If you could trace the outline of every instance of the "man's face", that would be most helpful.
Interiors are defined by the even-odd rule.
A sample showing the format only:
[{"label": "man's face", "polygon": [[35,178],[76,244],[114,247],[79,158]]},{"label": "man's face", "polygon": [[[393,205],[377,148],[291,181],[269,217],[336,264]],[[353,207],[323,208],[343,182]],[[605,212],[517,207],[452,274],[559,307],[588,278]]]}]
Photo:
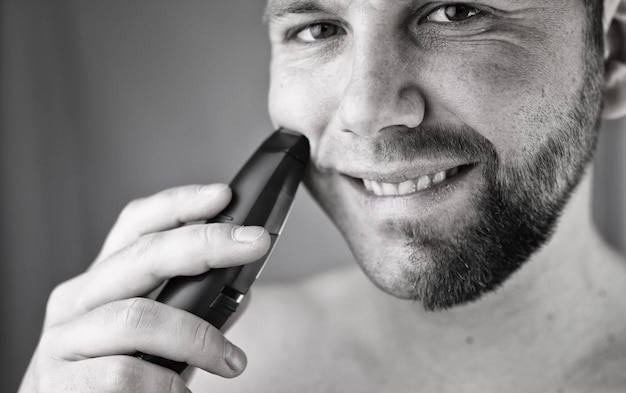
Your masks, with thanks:
[{"label": "man's face", "polygon": [[596,54],[585,44],[587,20],[582,2],[569,0],[487,0],[447,3],[418,0],[319,0],[315,1],[271,0],[268,9],[272,54],[269,108],[274,125],[303,132],[311,141],[312,161],[306,181],[310,191],[340,229],[365,272],[381,288],[398,297],[420,299],[428,309],[447,307],[473,299],[501,283],[546,240],[564,203],[578,181],[593,150],[600,97],[597,67],[585,66]]}]

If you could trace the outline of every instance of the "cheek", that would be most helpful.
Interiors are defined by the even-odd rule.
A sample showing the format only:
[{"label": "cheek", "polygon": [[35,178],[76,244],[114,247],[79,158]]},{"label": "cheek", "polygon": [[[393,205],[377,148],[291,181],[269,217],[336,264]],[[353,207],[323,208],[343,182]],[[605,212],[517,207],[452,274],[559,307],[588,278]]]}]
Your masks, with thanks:
[{"label": "cheek", "polygon": [[271,67],[269,97],[269,113],[274,125],[284,127],[298,131],[307,136],[311,143],[311,151],[314,156],[317,149],[317,143],[337,107],[337,88],[342,85],[340,75],[328,66],[321,68],[316,68],[297,66],[287,66],[278,64]]},{"label": "cheek", "polygon": [[507,159],[523,159],[528,157],[527,152],[536,150],[551,132],[558,128],[564,116],[575,100],[582,81],[582,63],[578,61],[580,55],[570,50],[546,44],[539,48],[525,48],[505,43],[497,44],[490,43],[483,45],[475,45],[467,51],[456,51],[464,55],[444,56],[437,59],[434,69],[440,73],[432,93],[433,97],[463,122],[479,132],[493,143],[500,154]]}]

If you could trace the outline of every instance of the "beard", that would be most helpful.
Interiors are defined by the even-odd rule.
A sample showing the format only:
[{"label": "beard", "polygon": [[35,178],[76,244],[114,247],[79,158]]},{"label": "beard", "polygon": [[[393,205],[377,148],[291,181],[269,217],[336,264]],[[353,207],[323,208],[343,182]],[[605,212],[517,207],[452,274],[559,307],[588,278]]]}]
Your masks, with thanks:
[{"label": "beard", "polygon": [[404,234],[410,263],[403,274],[412,288],[412,297],[422,303],[426,310],[444,309],[478,299],[483,294],[494,290],[508,278],[549,239],[564,208],[591,161],[597,140],[601,93],[597,73],[589,70],[586,74],[585,82],[573,101],[557,120],[559,127],[524,156],[504,162],[489,141],[470,128],[425,127],[396,134],[393,140],[380,141],[377,150],[381,157],[388,159],[408,158],[417,154],[430,154],[440,156],[465,157],[468,161],[482,163],[474,170],[482,170],[483,185],[472,197],[471,219],[459,219],[454,231],[438,229],[436,221],[415,223],[409,219],[391,224]]},{"label": "beard", "polygon": [[308,179],[309,190],[342,233],[359,264],[373,283],[386,292],[398,297],[419,300],[427,310],[444,309],[476,300],[500,286],[532,256],[551,236],[563,210],[590,163],[595,149],[600,122],[603,76],[602,44],[593,40],[592,29],[588,27],[586,49],[583,54],[583,81],[578,90],[565,100],[549,105],[520,108],[515,117],[525,121],[517,127],[528,131],[530,146],[516,146],[504,156],[500,155],[493,143],[470,127],[422,126],[410,129],[398,128],[389,133],[377,135],[373,152],[378,164],[441,158],[449,158],[451,162],[477,163],[467,170],[480,171],[481,179],[466,201],[471,208],[465,213],[447,216],[442,210],[439,217],[389,219],[380,229],[365,235],[354,229],[354,224],[369,224],[350,217],[349,209],[339,192],[333,189],[333,181],[324,179],[323,168],[311,172],[321,172]]},{"label": "beard", "polygon": [[[491,143],[473,130],[438,130],[427,139],[425,146],[440,153],[467,155],[484,158],[483,176],[485,183],[482,191],[473,197],[479,219],[465,225],[453,234],[435,230],[436,226],[414,224],[409,221],[401,224],[410,251],[409,258],[412,266],[419,267],[406,272],[406,277],[412,285],[414,299],[420,301],[426,310],[443,309],[476,300],[499,286],[517,270],[551,237],[559,217],[593,157],[597,142],[602,102],[603,68],[602,55],[604,50],[600,18],[587,21],[583,60],[584,81],[573,100],[557,119],[558,128],[520,165],[503,163]],[[553,108],[534,115],[535,124],[541,124],[559,108]],[[420,140],[413,143],[392,143],[396,149],[401,145],[409,148],[420,146]],[[391,146],[380,145],[380,152],[391,152]],[[401,154],[409,155],[409,151],[400,149]]]}]

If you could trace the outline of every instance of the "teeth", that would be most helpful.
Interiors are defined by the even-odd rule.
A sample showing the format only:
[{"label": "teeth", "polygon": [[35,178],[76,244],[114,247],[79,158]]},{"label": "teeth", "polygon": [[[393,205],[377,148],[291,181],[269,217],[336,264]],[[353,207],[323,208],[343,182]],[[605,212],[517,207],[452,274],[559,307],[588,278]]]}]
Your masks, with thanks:
[{"label": "teeth", "polygon": [[403,195],[412,193],[416,191],[416,185],[415,181],[409,180],[401,183],[400,183],[398,187],[398,191],[399,195]]},{"label": "teeth", "polygon": [[431,182],[432,183],[430,178],[428,175],[424,175],[419,178],[417,182],[417,191],[423,190],[431,186]]},{"label": "teeth", "polygon": [[420,176],[419,178],[413,180],[409,180],[399,183],[391,183],[379,182],[367,179],[362,179],[365,189],[373,193],[378,196],[386,196],[405,195],[424,190],[441,183],[447,179],[459,173],[459,166],[446,171],[441,171],[433,174]]},{"label": "teeth", "polygon": [[380,183],[373,181],[371,181],[372,191],[378,196],[383,196],[383,189]]},{"label": "teeth", "polygon": [[372,191],[372,186],[371,181],[367,179],[363,179],[364,187],[365,185],[366,190],[371,191]]},{"label": "teeth", "polygon": [[433,184],[437,184],[440,183],[446,179],[446,172],[444,171],[442,171],[437,173],[433,176],[432,181]]},{"label": "teeth", "polygon": [[382,183],[382,188],[384,196],[385,195],[398,195],[398,185],[396,184],[386,183]]}]

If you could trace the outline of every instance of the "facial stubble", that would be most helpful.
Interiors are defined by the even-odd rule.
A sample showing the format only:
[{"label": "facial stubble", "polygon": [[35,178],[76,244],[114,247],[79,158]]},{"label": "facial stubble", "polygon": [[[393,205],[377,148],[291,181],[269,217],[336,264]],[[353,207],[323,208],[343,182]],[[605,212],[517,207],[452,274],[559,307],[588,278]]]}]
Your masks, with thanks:
[{"label": "facial stubble", "polygon": [[405,277],[411,284],[414,299],[420,301],[427,310],[443,309],[475,300],[501,285],[551,237],[560,215],[586,170],[596,146],[601,97],[599,73],[594,59],[589,61],[585,73],[585,80],[575,99],[558,121],[560,125],[524,163],[503,163],[492,144],[475,132],[448,132],[439,129],[438,136],[442,142],[441,150],[450,150],[444,146],[474,146],[469,149],[475,157],[482,157],[481,167],[484,186],[471,197],[475,220],[460,220],[458,227],[448,232],[437,231],[437,226],[407,221],[401,224],[407,243],[411,268],[405,271]]}]

